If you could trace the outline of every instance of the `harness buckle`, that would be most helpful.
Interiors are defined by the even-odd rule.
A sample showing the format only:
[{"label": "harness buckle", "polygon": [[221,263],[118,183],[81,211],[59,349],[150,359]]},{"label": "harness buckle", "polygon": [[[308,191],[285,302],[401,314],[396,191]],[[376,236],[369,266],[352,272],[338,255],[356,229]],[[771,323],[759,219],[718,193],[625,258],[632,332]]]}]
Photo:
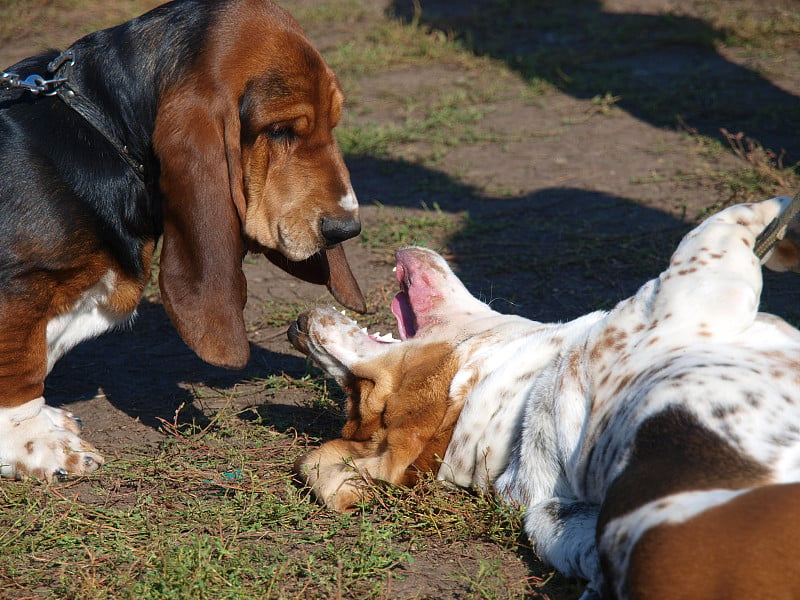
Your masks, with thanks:
[{"label": "harness buckle", "polygon": [[63,52],[57,56],[48,64],[47,68],[49,72],[54,74],[69,60],[69,66],[75,66],[75,56],[73,50],[68,50]]}]

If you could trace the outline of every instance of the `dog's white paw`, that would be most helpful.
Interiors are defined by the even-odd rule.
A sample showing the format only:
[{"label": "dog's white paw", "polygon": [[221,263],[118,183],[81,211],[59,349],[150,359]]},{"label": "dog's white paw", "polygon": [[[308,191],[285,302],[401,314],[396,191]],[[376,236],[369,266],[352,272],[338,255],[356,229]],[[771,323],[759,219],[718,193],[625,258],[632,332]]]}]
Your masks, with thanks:
[{"label": "dog's white paw", "polygon": [[93,446],[80,438],[81,423],[75,416],[66,411],[45,405],[41,396],[21,406],[10,408],[0,408],[0,476],[7,478],[24,479],[31,477],[48,481],[87,474],[104,464],[104,460]]},{"label": "dog's white paw", "polygon": [[370,486],[371,478],[368,471],[361,466],[362,459],[342,458],[336,462],[320,462],[320,449],[299,458],[295,463],[295,471],[300,479],[312,492],[317,502],[339,512],[347,512],[353,509],[357,503],[370,496]]}]

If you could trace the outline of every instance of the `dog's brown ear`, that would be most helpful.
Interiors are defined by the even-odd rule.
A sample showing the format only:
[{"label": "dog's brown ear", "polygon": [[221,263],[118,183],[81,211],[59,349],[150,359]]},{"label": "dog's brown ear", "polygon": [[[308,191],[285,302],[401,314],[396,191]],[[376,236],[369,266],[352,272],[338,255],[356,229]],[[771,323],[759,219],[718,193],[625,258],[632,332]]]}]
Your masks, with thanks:
[{"label": "dog's brown ear", "polygon": [[177,89],[166,94],[159,107],[153,138],[154,149],[160,161],[163,220],[164,227],[160,264],[159,282],[165,308],[183,340],[204,360],[212,364],[229,368],[241,368],[248,362],[249,348],[244,325],[243,310],[246,300],[246,280],[242,271],[243,246],[240,220],[246,206],[241,186],[242,176],[238,118],[225,114],[230,111],[192,89]]},{"label": "dog's brown ear", "polygon": [[300,279],[313,283],[326,285],[331,293],[338,302],[344,306],[360,313],[365,313],[367,309],[364,297],[347,261],[344,249],[340,243],[316,254],[304,261],[290,261],[274,250],[261,249],[265,256],[272,262],[288,273]]}]

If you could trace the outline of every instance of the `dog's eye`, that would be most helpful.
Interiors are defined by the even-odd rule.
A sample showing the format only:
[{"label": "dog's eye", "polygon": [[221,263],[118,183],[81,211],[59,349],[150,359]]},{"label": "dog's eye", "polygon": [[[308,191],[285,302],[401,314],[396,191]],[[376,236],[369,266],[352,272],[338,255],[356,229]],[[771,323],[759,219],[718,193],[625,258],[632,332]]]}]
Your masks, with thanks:
[{"label": "dog's eye", "polygon": [[268,126],[266,129],[266,134],[271,140],[281,142],[289,142],[294,140],[297,136],[292,127],[283,123],[276,123]]}]

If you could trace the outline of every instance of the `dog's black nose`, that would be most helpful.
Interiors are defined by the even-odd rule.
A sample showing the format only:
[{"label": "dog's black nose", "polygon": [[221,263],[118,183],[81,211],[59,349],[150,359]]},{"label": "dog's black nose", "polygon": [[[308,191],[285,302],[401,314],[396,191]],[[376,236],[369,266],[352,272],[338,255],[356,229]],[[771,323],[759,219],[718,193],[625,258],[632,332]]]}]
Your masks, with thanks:
[{"label": "dog's black nose", "polygon": [[289,340],[296,349],[306,354],[309,353],[307,342],[308,320],[308,313],[304,312],[298,316],[298,319],[293,323],[292,323],[287,331],[287,335]]},{"label": "dog's black nose", "polygon": [[351,219],[335,219],[324,217],[321,220],[321,233],[326,242],[330,245],[334,245],[358,235],[361,230],[361,224],[359,220]]}]

